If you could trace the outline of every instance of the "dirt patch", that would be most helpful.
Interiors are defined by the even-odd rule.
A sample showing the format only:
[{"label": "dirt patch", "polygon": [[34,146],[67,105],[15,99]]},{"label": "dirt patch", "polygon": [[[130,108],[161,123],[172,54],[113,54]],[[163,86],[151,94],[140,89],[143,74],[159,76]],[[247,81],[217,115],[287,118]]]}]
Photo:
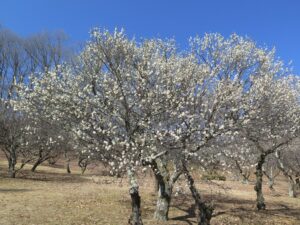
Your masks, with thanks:
[{"label": "dirt patch", "polygon": [[[127,180],[103,175],[103,173],[97,173],[99,169],[95,168],[87,171],[86,175],[80,175],[80,170],[76,168],[76,164],[72,164],[72,174],[67,174],[63,166],[51,167],[44,165],[38,168],[36,173],[29,172],[30,167],[26,166],[25,170],[18,174],[16,179],[6,178],[5,162],[0,162],[0,209],[1,213],[0,224],[7,225],[53,225],[57,224],[72,225],[90,225],[94,224],[117,225],[127,224],[128,217],[130,212],[130,199],[128,192]],[[264,191],[266,200],[267,210],[259,213],[255,208],[255,193],[253,189],[253,182],[247,185],[237,181],[224,181],[206,182],[199,179],[200,175],[195,172],[195,176],[197,180],[197,187],[205,200],[214,202],[216,208],[212,220],[212,225],[231,224],[264,224],[268,225],[277,224],[300,224],[300,198],[292,199],[287,196],[287,183],[283,177],[277,180],[274,191],[270,191],[265,184]],[[142,214],[145,225],[163,224],[167,225],[186,224],[196,224],[194,209],[194,202],[185,186],[185,182],[182,177],[176,185],[170,211],[170,221],[159,223],[153,219],[156,202],[155,183],[151,173],[140,174],[139,182],[141,186],[140,190],[142,199]]]}]

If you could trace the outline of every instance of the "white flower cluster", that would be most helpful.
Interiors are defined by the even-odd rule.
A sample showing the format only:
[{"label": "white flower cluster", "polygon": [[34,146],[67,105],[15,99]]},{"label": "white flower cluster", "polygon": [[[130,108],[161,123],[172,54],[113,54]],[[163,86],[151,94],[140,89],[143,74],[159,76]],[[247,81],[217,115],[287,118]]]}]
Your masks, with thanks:
[{"label": "white flower cluster", "polygon": [[[207,34],[202,38],[197,37],[190,40],[190,51],[182,53],[177,50],[174,40],[166,41],[156,39],[139,42],[127,38],[124,32],[116,30],[112,33],[95,29],[91,33],[91,40],[77,59],[77,65],[64,65],[53,71],[48,71],[39,78],[32,79],[32,86],[20,88],[20,101],[15,102],[15,109],[26,112],[33,117],[37,115],[60,122],[66,132],[72,133],[75,143],[96,154],[99,159],[108,162],[114,172],[139,165],[143,159],[166,149],[178,149],[188,157],[203,159],[201,150],[210,151],[214,139],[216,146],[233,142],[247,134],[264,138],[270,143],[299,131],[300,122],[299,109],[299,83],[294,76],[288,77],[282,71],[282,63],[274,59],[274,51],[260,48],[252,41],[234,34],[227,39],[218,34]],[[246,146],[228,152],[220,150],[216,157],[230,157],[240,161],[249,157],[247,167],[253,163]],[[48,139],[51,144],[54,139]]]}]

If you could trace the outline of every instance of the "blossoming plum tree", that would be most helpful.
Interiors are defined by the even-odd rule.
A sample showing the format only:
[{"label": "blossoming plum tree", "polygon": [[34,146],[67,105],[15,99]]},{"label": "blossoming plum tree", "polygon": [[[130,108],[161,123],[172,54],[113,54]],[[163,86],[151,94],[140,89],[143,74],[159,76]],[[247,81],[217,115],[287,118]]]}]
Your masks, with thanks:
[{"label": "blossoming plum tree", "polygon": [[[255,190],[257,194],[257,206],[258,210],[264,210],[265,206],[262,189],[263,165],[267,156],[274,153],[279,149],[283,147],[296,137],[299,135],[299,127],[300,123],[299,110],[299,93],[295,87],[299,84],[296,77],[284,75],[281,63],[272,63],[272,66],[268,66],[263,71],[265,75],[252,82],[251,88],[247,94],[245,106],[245,117],[247,118],[241,127],[242,134],[254,145],[257,152],[256,171],[256,179]],[[269,65],[271,60],[263,62]],[[262,68],[266,67],[263,63]]]},{"label": "blossoming plum tree", "polygon": [[[291,79],[281,78],[283,65],[274,60],[273,52],[257,47],[253,41],[233,34],[227,39],[217,34],[207,34],[202,39],[198,37],[190,40],[190,51],[180,52],[177,48],[174,40],[149,39],[139,42],[126,36],[123,31],[116,30],[112,33],[95,29],[91,33],[91,39],[73,64],[65,64],[46,71],[38,78],[32,78],[32,85],[20,88],[20,100],[15,103],[15,109],[26,113],[32,118],[39,116],[58,122],[74,141],[74,147],[110,165],[112,174],[127,172],[130,185],[130,194],[132,201],[132,213],[128,223],[138,225],[142,224],[140,204],[139,186],[135,172],[141,166],[151,166],[158,184],[158,199],[154,218],[167,221],[173,186],[180,175],[184,174],[196,204],[198,224],[209,224],[214,209],[203,201],[195,185],[194,180],[189,171],[190,159],[202,160],[211,148],[217,150],[230,138],[246,138],[264,157],[286,143],[297,131],[299,123],[297,97],[290,84]],[[260,168],[265,160],[260,160],[257,165],[258,189],[261,182]],[[174,170],[169,172],[167,165],[171,162],[174,166]],[[262,195],[258,194],[259,203]]]}]

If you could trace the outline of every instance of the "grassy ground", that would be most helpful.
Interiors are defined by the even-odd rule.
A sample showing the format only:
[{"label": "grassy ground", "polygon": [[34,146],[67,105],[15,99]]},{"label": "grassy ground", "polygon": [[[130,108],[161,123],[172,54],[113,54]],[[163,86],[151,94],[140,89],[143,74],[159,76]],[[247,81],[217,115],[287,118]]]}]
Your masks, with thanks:
[{"label": "grassy ground", "polygon": [[[127,180],[103,176],[95,176],[104,172],[96,168],[88,170],[85,176],[79,175],[79,170],[73,165],[71,175],[66,174],[62,166],[51,167],[47,166],[39,166],[36,173],[29,172],[29,166],[19,173],[16,179],[6,178],[6,166],[4,161],[0,161],[0,225],[90,225],[94,224],[113,225],[119,225],[126,224],[130,213],[130,199],[128,193]],[[220,181],[214,184],[201,182],[197,183],[199,189],[207,200],[213,199],[216,207],[212,223],[217,225],[228,224],[300,224],[300,197],[294,199],[287,197],[287,186],[283,177],[277,181],[274,192],[264,189],[266,200],[267,210],[263,212],[256,212],[255,207],[255,195],[252,184],[246,185],[236,181]],[[193,202],[189,195],[188,191],[184,189],[184,180],[179,181],[183,187],[182,191],[187,194],[180,194],[173,198],[169,222],[159,223],[152,219],[155,206],[154,179],[148,174],[140,177],[142,204],[142,214],[145,225],[172,224],[195,224],[195,219],[193,213]]]}]

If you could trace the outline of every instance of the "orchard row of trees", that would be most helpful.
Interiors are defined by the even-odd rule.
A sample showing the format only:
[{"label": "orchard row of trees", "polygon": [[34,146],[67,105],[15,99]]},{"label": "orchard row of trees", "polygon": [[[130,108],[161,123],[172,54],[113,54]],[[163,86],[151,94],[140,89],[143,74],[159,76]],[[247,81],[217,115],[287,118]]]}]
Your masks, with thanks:
[{"label": "orchard row of trees", "polygon": [[[67,36],[62,32],[42,32],[25,38],[17,35],[6,28],[0,27],[0,95],[1,99],[0,104],[0,148],[8,160],[9,170],[10,177],[15,177],[17,171],[21,169],[27,163],[33,163],[32,171],[34,171],[39,164],[47,160],[54,161],[63,151],[67,151],[66,143],[61,140],[57,142],[54,138],[57,131],[62,129],[54,125],[45,120],[40,117],[38,121],[30,119],[13,110],[11,102],[17,99],[19,96],[17,89],[20,84],[32,85],[30,76],[38,77],[41,73],[45,73],[50,69],[56,68],[65,61],[72,62],[72,51],[70,47],[67,47]],[[36,128],[33,133],[29,135],[29,127],[35,124]],[[20,167],[16,168],[17,160],[20,160]]]},{"label": "orchard row of trees", "polygon": [[[109,166],[111,173],[121,175],[126,173],[129,179],[132,204],[132,213],[129,220],[130,224],[142,224],[138,178],[135,174],[139,168],[150,168],[154,173],[158,188],[156,211],[154,217],[159,220],[167,220],[174,185],[180,176],[184,177],[195,201],[198,224],[209,224],[213,211],[213,206],[203,200],[190,171],[191,166],[196,165],[208,170],[213,165],[216,169],[237,170],[247,182],[251,171],[255,170],[256,181],[255,186],[258,210],[265,210],[265,203],[262,191],[262,181],[264,173],[272,182],[276,174],[275,169],[280,170],[290,180],[290,195],[295,196],[295,189],[299,180],[299,164],[300,154],[299,143],[300,115],[300,79],[275,58],[275,51],[259,47],[252,40],[234,34],[227,38],[217,34],[207,34],[203,37],[190,38],[188,50],[182,51],[177,48],[175,40],[147,39],[140,41],[128,38],[122,30],[112,32],[95,29],[91,32],[91,38],[80,53],[71,60],[53,60],[51,65],[40,66],[35,70],[26,72],[26,79],[19,80],[19,69],[16,76],[9,75],[11,87],[2,98],[1,104],[3,127],[9,131],[1,131],[1,145],[8,159],[10,172],[14,173],[18,153],[24,163],[34,155],[42,155],[48,152],[55,155],[71,150],[79,154],[79,162],[84,167],[89,159],[97,160]],[[61,42],[55,42],[55,46],[61,46]]]}]

